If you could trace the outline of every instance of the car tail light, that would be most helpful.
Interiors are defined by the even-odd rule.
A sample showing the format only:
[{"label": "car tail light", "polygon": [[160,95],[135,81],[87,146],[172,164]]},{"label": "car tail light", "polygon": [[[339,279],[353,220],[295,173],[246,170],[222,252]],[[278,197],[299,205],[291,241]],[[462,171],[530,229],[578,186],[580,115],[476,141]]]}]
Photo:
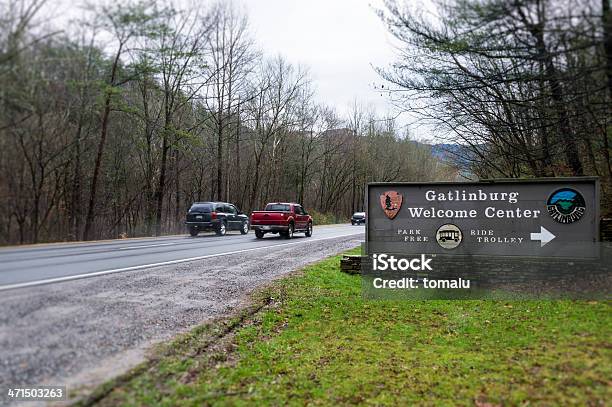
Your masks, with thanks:
[{"label": "car tail light", "polygon": [[214,220],[217,218],[217,213],[215,212],[211,212],[211,219]]}]

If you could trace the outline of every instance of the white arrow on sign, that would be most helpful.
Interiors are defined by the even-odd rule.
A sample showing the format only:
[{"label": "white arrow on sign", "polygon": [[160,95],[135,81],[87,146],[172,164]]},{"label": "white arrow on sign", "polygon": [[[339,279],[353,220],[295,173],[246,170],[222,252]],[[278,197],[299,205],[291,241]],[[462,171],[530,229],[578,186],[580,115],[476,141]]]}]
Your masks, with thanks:
[{"label": "white arrow on sign", "polygon": [[541,225],[540,232],[538,233],[531,233],[531,240],[538,241],[539,239],[540,243],[541,247],[542,247],[555,238],[556,236],[542,226]]}]

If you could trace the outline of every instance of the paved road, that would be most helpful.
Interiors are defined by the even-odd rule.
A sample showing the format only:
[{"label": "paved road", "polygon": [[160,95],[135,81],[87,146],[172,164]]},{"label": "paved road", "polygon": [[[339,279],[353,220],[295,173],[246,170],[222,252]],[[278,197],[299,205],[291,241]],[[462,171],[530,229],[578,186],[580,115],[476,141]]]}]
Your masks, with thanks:
[{"label": "paved road", "polygon": [[[364,239],[364,228],[347,226],[317,227],[312,238],[297,237],[290,241],[272,237],[257,242],[252,234],[192,238],[180,236],[160,238],[73,244],[63,244],[1,249],[0,268],[3,281],[10,284],[38,281],[42,278],[59,278],[87,273],[92,278],[78,278],[46,284],[25,286],[0,291],[0,386],[66,385],[70,392],[78,396],[87,394],[92,387],[125,371],[141,361],[152,344],[169,338],[209,319],[225,315],[240,307],[254,289],[305,265],[356,246]],[[96,276],[96,272],[112,271],[116,268],[137,267]],[[0,394],[0,405],[11,404],[4,394]]]},{"label": "paved road", "polygon": [[269,247],[298,245],[311,240],[327,239],[363,233],[363,227],[344,225],[316,226],[312,238],[306,238],[301,234],[296,234],[292,241],[273,235],[268,235],[262,240],[256,239],[252,231],[243,236],[238,232],[230,232],[221,238],[212,233],[202,234],[194,238],[186,235],[155,238],[132,239],[83,243],[66,243],[4,248],[0,248],[0,291],[53,282],[68,281],[73,279],[98,276],[108,274],[202,259],[230,253],[239,254]]}]

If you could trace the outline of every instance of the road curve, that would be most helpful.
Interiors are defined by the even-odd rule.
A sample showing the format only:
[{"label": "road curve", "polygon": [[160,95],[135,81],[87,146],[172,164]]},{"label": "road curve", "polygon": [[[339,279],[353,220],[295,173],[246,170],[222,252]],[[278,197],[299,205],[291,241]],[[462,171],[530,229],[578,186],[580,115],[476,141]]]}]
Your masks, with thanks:
[{"label": "road curve", "polygon": [[219,237],[212,233],[204,233],[196,237],[178,236],[93,242],[66,243],[0,248],[0,291],[50,283],[160,266],[203,259],[221,255],[235,255],[265,248],[299,245],[311,240],[329,239],[361,233],[364,228],[347,225],[317,226],[311,239],[297,233],[291,241],[275,235],[268,235],[263,239],[256,239],[253,232],[243,235],[236,231],[229,232],[226,236]]}]

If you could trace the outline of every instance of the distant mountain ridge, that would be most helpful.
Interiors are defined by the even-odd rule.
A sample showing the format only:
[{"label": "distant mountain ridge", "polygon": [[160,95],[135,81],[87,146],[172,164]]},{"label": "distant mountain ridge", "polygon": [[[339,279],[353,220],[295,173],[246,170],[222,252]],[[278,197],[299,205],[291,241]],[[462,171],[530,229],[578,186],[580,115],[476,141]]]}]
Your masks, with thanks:
[{"label": "distant mountain ridge", "polygon": [[458,172],[457,181],[475,180],[477,178],[471,173],[470,168],[471,162],[470,158],[473,154],[469,147],[459,144],[441,143],[439,144],[433,144],[429,145],[431,149],[432,156],[443,162],[456,167]]},{"label": "distant mountain ridge", "polygon": [[468,161],[463,157],[467,157],[471,155],[471,151],[467,147],[457,144],[442,143],[444,144],[432,144],[431,149],[432,155],[437,158],[444,161],[449,161],[460,164],[459,163],[467,165]]}]

